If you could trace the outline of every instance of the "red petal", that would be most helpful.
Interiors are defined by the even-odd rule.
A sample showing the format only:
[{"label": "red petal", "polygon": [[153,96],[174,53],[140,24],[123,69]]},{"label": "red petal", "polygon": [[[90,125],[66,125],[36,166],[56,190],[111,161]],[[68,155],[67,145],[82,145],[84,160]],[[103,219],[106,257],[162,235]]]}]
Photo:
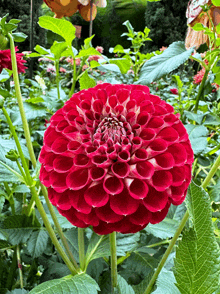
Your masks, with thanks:
[{"label": "red petal", "polygon": [[72,207],[71,206],[68,195],[68,190],[67,190],[62,193],[57,193],[54,189],[53,196],[56,200],[56,206],[61,209],[64,210],[68,210]]},{"label": "red petal", "polygon": [[74,208],[70,208],[69,210],[63,210],[59,208],[57,208],[60,214],[67,218],[67,220],[75,226],[82,228],[85,228],[89,226],[86,224],[76,216],[76,212]]},{"label": "red petal", "polygon": [[67,146],[69,142],[67,139],[63,138],[57,138],[52,145],[51,148],[52,149],[54,153],[58,154],[65,153],[63,152],[67,151]]},{"label": "red petal", "polygon": [[128,99],[129,95],[129,90],[125,89],[121,89],[117,91],[116,94],[117,97],[120,104],[121,104]]},{"label": "red petal", "polygon": [[153,224],[155,224],[161,222],[166,216],[169,210],[169,208],[171,204],[169,201],[164,208],[165,209],[161,209],[163,210],[157,212],[151,213],[150,223]]},{"label": "red petal", "polygon": [[139,205],[137,211],[129,216],[128,215],[129,222],[130,220],[133,224],[138,225],[146,226],[149,222],[151,215],[151,214],[148,210],[144,205]]},{"label": "red petal", "polygon": [[175,163],[175,165],[179,166],[184,164],[185,162],[186,164],[187,158],[187,154],[186,150],[182,144],[177,143],[172,145],[166,150],[170,153],[171,153],[174,159]]},{"label": "red petal", "polygon": [[153,160],[152,158],[152,163],[151,160],[149,161],[153,164],[153,162],[155,159],[155,165],[154,165],[156,170],[160,170],[161,169],[166,170],[172,168],[174,166],[175,162],[173,157],[170,153],[166,152],[167,153],[164,153],[155,157],[154,158]]},{"label": "red petal", "polygon": [[104,169],[100,167],[94,167],[90,169],[90,176],[93,181],[97,181],[103,179],[107,171]]},{"label": "red petal", "polygon": [[85,223],[85,224],[93,226],[97,226],[99,224],[99,220],[94,210],[92,210],[89,214],[85,214],[78,212],[75,213],[77,217]]},{"label": "red petal", "polygon": [[108,177],[104,179],[103,187],[107,193],[113,195],[121,193],[124,187],[123,183],[121,179],[116,177]]},{"label": "red petal", "polygon": [[68,171],[72,168],[73,164],[73,159],[69,157],[62,156],[60,155],[61,156],[56,156],[56,158],[53,162],[53,167],[56,172],[60,173],[64,173]]},{"label": "red petal", "polygon": [[102,183],[94,185],[87,189],[84,195],[85,199],[86,202],[93,207],[99,207],[103,206],[108,202],[109,198],[109,196],[103,188],[103,184]]},{"label": "red petal", "polygon": [[54,171],[50,174],[51,187],[52,186],[56,192],[60,193],[64,192],[68,188],[66,184],[66,180],[67,176],[68,173],[63,173],[61,174]]},{"label": "red petal", "polygon": [[119,221],[124,217],[121,215],[119,215],[114,212],[111,208],[109,202],[104,206],[100,207],[95,210],[98,217],[100,219],[105,222],[110,223],[114,223]]},{"label": "red petal", "polygon": [[82,189],[84,187],[85,187],[89,180],[89,176],[88,169],[81,169],[77,170],[68,174],[66,181],[68,188],[73,189],[71,190],[75,190]]},{"label": "red petal", "polygon": [[186,176],[185,169],[185,167],[174,167],[174,168],[170,170],[171,174],[172,174],[173,180],[172,186],[177,186],[181,185],[184,181]]},{"label": "red petal", "polygon": [[84,196],[85,189],[81,189],[83,190],[74,191],[72,190],[68,190],[68,195],[70,204],[78,211],[83,213],[86,214],[90,213],[92,209],[92,207],[85,201]]},{"label": "red petal", "polygon": [[134,179],[131,183],[128,188],[131,196],[135,199],[142,199],[146,197],[148,192],[148,187],[146,183],[142,180],[138,179]]},{"label": "red petal", "polygon": [[118,162],[114,163],[111,167],[112,171],[114,174],[115,175],[120,178],[124,178],[128,175],[130,171],[130,167],[129,167],[128,163],[124,162]]},{"label": "red petal", "polygon": [[154,173],[154,168],[152,164],[150,162],[146,161],[140,161],[142,162],[137,162],[136,167],[134,170],[137,175],[141,178],[146,179],[150,179]]},{"label": "red petal", "polygon": [[157,191],[163,191],[167,189],[172,183],[172,175],[169,171],[159,170],[161,171],[156,171],[152,177],[152,184]]},{"label": "red petal", "polygon": [[40,171],[40,173],[39,178],[42,183],[47,187],[50,187],[51,185],[50,177],[50,173],[46,171],[46,170],[42,164]]},{"label": "red petal", "polygon": [[125,188],[124,189],[121,193],[110,197],[110,206],[115,213],[121,215],[129,215],[135,212],[137,209],[139,205],[139,201],[133,198],[129,195],[129,191]]},{"label": "red petal", "polygon": [[156,190],[151,186],[149,184],[149,190],[146,198],[144,198],[143,203],[146,208],[150,211],[152,212],[156,212],[163,209],[166,205],[168,200],[168,196],[169,196],[167,192],[166,191],[162,192],[160,192]]},{"label": "red petal", "polygon": [[169,142],[173,142],[172,143],[176,142],[179,138],[179,136],[177,132],[174,128],[170,127],[169,127],[162,129],[158,134],[158,138],[161,138]]}]

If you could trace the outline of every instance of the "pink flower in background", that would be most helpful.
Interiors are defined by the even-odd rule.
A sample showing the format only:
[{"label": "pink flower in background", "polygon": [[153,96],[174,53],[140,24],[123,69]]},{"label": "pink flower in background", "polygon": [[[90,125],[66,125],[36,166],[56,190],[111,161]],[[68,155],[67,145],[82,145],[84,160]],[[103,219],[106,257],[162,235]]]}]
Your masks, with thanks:
[{"label": "pink flower in background", "polygon": [[134,74],[134,71],[131,69],[129,69],[127,73],[128,74]]},{"label": "pink flower in background", "polygon": [[163,45],[160,49],[161,53],[162,52],[168,48],[164,46]]},{"label": "pink flower in background", "polygon": [[50,73],[55,73],[56,71],[56,69],[54,65],[50,64],[47,66],[47,72],[49,73],[52,72]]},{"label": "pink flower in background", "polygon": [[50,119],[50,125],[45,132],[43,146],[40,155],[39,160],[42,165],[40,172],[40,180],[48,189],[48,195],[51,203],[57,207],[58,211],[74,225],[83,228],[93,225],[93,230],[98,234],[108,234],[114,231],[125,233],[134,233],[140,231],[150,223],[154,224],[162,221],[167,214],[171,204],[178,205],[184,201],[191,178],[191,171],[193,160],[193,153],[187,132],[172,106],[163,101],[158,96],[150,94],[148,86],[101,83],[93,88],[76,93]]},{"label": "pink flower in background", "polygon": [[96,55],[91,55],[93,56],[89,56],[88,60],[89,62],[93,60],[97,61],[97,63],[99,59],[103,59],[102,56]]},{"label": "pink flower in background", "polygon": [[178,95],[178,89],[176,88],[172,88],[174,89],[170,89],[170,92],[175,95]]},{"label": "pink flower in background", "polygon": [[104,48],[100,46],[97,46],[95,49],[102,54],[104,50]]},{"label": "pink flower in background", "polygon": [[[10,49],[6,49],[8,50],[0,50],[0,73],[4,68],[7,69],[12,70],[11,57],[11,53]],[[25,70],[28,68],[23,65],[27,62],[24,60],[23,59],[24,54],[22,53],[16,53],[17,66],[18,68],[18,73],[25,73]],[[15,50],[16,52],[18,51],[18,47],[16,45]]]},{"label": "pink flower in background", "polygon": [[192,82],[195,84],[200,84],[204,76],[205,72],[205,68],[203,67],[193,78],[194,81]]},{"label": "pink flower in background", "polygon": [[61,73],[66,73],[66,69],[62,67],[59,68],[61,69],[59,69]]}]

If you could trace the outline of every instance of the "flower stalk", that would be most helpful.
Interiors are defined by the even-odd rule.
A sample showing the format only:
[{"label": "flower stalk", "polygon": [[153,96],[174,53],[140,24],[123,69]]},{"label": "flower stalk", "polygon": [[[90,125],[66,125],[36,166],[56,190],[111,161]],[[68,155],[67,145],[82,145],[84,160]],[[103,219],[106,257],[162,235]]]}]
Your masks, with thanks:
[{"label": "flower stalk", "polygon": [[83,272],[85,269],[85,248],[84,235],[84,231],[86,231],[82,228],[78,228],[78,240],[79,254],[80,268]]},{"label": "flower stalk", "polygon": [[[20,87],[18,73],[15,48],[14,41],[12,35],[8,34],[10,42],[11,57],[12,63],[13,76],[15,87],[16,95],[23,126],[24,132],[25,137],[28,150],[33,167],[35,168],[37,163],[32,143],[28,124],[23,104]],[[79,268],[70,250],[66,239],[62,231],[62,229],[58,221],[52,206],[48,198],[47,191],[45,187],[41,184],[40,184],[43,195],[45,199],[51,215],[60,237],[62,241],[68,255],[75,268]],[[25,159],[21,148],[20,144],[13,126],[11,122],[9,115],[7,120],[11,131],[14,130],[13,135],[15,140],[17,140],[17,148],[20,148],[19,154],[22,160],[22,164],[27,177],[29,173],[29,183],[31,186],[32,179]],[[31,199],[31,204],[29,207],[29,213],[33,206],[34,201],[35,200]],[[4,114],[8,115],[7,114],[6,109]],[[47,222],[49,221],[46,215]],[[39,199],[38,195],[35,196]],[[52,227],[51,228],[53,231]]]},{"label": "flower stalk", "polygon": [[[156,270],[153,276],[150,281],[146,290],[143,294],[150,294],[153,286],[156,281],[157,278],[167,259],[173,248],[187,221],[189,217],[189,213],[187,210],[181,221],[167,249]],[[201,186],[204,190],[205,189],[217,171],[220,165],[220,155],[219,155],[208,174]]]},{"label": "flower stalk", "polygon": [[111,293],[113,294],[115,289],[117,286],[117,255],[116,238],[116,232],[112,232],[114,233],[109,234],[110,241],[111,257]]}]

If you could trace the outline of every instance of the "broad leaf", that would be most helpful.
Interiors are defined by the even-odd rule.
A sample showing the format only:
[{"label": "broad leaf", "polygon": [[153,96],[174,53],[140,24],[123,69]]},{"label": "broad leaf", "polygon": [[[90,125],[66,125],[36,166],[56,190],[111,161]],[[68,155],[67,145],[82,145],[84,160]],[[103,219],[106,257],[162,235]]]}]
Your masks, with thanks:
[{"label": "broad leaf", "polygon": [[135,249],[137,248],[138,243],[137,243],[140,239],[140,232],[133,234],[122,234],[118,233],[117,236],[117,255],[120,256],[125,256],[128,251],[131,252]]},{"label": "broad leaf", "polygon": [[3,69],[1,73],[0,74],[0,82],[4,82],[8,80],[11,76],[12,75],[12,71],[7,69]]},{"label": "broad leaf", "polygon": [[79,54],[74,57],[78,58],[94,55],[100,55],[101,57],[101,53],[96,50],[96,49],[92,47],[87,49],[82,49],[79,53]]},{"label": "broad leaf", "polygon": [[180,294],[179,290],[178,289],[175,285],[176,281],[174,275],[172,271],[169,271],[164,268],[163,268],[159,275],[156,283],[157,287],[156,291],[152,292],[152,294]]},{"label": "broad leaf", "polygon": [[27,243],[27,248],[29,252],[32,256],[34,258],[39,257],[45,250],[46,249],[49,236],[47,232],[48,231],[41,230],[37,230],[32,233]]},{"label": "broad leaf", "polygon": [[110,247],[109,238],[108,234],[107,236],[104,235],[100,236],[95,233],[93,233],[91,238],[89,244],[86,254],[86,260],[87,264],[92,260],[101,257],[106,257],[110,256]]},{"label": "broad leaf", "polygon": [[34,229],[39,229],[39,227],[37,224],[33,223],[32,217],[28,217],[25,215],[11,215],[13,216],[9,216],[5,217],[1,223],[0,221],[0,233],[2,232],[3,234],[7,236],[7,241],[11,243],[13,245],[18,245],[21,243],[26,243],[29,238],[31,234]]},{"label": "broad leaf", "polygon": [[74,26],[68,21],[64,19],[59,19],[48,16],[42,16],[39,18],[39,22],[38,22],[40,26],[57,34],[63,37],[70,46],[75,37],[75,32],[76,30]]},{"label": "broad leaf", "polygon": [[196,155],[200,153],[206,148],[208,143],[207,140],[208,132],[207,127],[199,125],[201,126],[189,124],[187,125],[185,125],[185,127],[189,135],[189,137],[192,147],[194,154]]},{"label": "broad leaf", "polygon": [[133,289],[127,282],[124,278],[119,275],[118,276],[118,284],[117,286],[118,294],[135,294],[134,290]]},{"label": "broad leaf", "polygon": [[80,86],[80,90],[87,89],[94,87],[96,84],[95,80],[93,78],[89,77],[88,73],[86,70],[79,80]]},{"label": "broad leaf", "polygon": [[149,224],[147,226],[144,230],[150,234],[152,234],[156,237],[160,238],[161,239],[172,238],[175,233],[175,232],[178,227],[178,223],[177,221],[173,219],[165,218],[163,221],[155,225]]},{"label": "broad leaf", "polygon": [[140,77],[139,80],[135,83],[140,84],[148,84],[156,80],[160,79],[160,78],[176,69],[182,64],[190,57],[194,50],[194,47],[188,50],[185,49],[185,47],[184,42],[179,41],[173,43],[161,54],[157,56],[152,57],[150,60],[147,60],[141,69],[140,73]]},{"label": "broad leaf", "polygon": [[130,68],[131,66],[131,64],[129,60],[125,58],[119,58],[115,59],[109,59],[110,64],[116,64],[119,68],[122,74],[126,74]]},{"label": "broad leaf", "polygon": [[60,279],[48,281],[41,284],[36,287],[31,291],[30,290],[30,294],[62,294],[93,294],[97,294],[99,289],[99,287],[97,283],[90,277],[86,274],[79,274],[81,275],[76,275],[74,276],[70,275]]},{"label": "broad leaf", "polygon": [[180,243],[176,253],[175,266],[175,275],[177,283],[177,286],[182,294],[212,294],[217,289],[219,280],[220,268],[220,257],[219,247],[217,243],[213,232],[211,203],[208,195],[202,188],[192,183],[191,183],[189,188],[186,202],[190,215],[192,219],[194,228],[192,228],[188,231],[186,231],[181,242]]}]

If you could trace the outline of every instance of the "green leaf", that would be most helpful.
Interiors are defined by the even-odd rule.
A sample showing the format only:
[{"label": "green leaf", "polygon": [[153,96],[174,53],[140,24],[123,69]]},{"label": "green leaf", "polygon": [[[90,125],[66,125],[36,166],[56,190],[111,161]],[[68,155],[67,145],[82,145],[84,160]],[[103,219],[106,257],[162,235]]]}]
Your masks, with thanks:
[{"label": "green leaf", "polygon": [[220,6],[220,0],[211,0],[212,4],[216,6]]},{"label": "green leaf", "polygon": [[27,248],[29,252],[32,256],[34,258],[38,257],[45,251],[49,237],[47,231],[41,230],[37,230],[39,231],[34,231],[31,235],[27,243]]},{"label": "green leaf", "polygon": [[109,59],[110,64],[116,64],[119,68],[122,74],[126,74],[128,70],[129,70],[131,66],[131,62],[128,59],[124,58],[116,58],[114,59]]},{"label": "green leaf", "polygon": [[12,70],[5,69],[4,68],[0,74],[0,82],[4,82],[8,80],[11,76],[12,74]]},{"label": "green leaf", "polygon": [[44,102],[44,99],[41,97],[38,97],[34,98],[30,98],[25,100],[26,103],[31,103],[35,104],[39,103]]},{"label": "green leaf", "polygon": [[34,229],[39,229],[39,227],[37,224],[33,223],[32,217],[28,217],[25,215],[11,215],[13,216],[9,216],[5,217],[1,223],[0,221],[0,232],[7,236],[7,241],[11,243],[13,245],[19,245],[20,243],[24,243],[27,241],[31,234]]},{"label": "green leaf", "polygon": [[135,294],[134,290],[133,289],[127,282],[124,278],[119,275],[118,276],[118,284],[116,289],[118,290],[118,294]]},{"label": "green leaf", "polygon": [[117,233],[117,255],[120,256],[125,256],[128,251],[130,251],[130,252],[137,248],[138,244],[138,242],[140,239],[140,232],[133,234],[123,234]]},{"label": "green leaf", "polygon": [[122,24],[125,25],[127,27],[128,31],[132,31],[130,32],[134,33],[134,29],[129,21],[129,20],[126,21]]},{"label": "green leaf", "polygon": [[97,55],[101,56],[101,53],[96,50],[96,49],[92,47],[90,48],[81,50],[78,55],[75,56],[75,58],[79,58],[93,55]]},{"label": "green leaf", "polygon": [[179,290],[178,289],[175,285],[176,281],[174,275],[172,271],[169,271],[164,268],[163,268],[159,275],[157,280],[156,283],[157,288],[156,291],[152,292],[152,294],[180,294]]},{"label": "green leaf", "polygon": [[66,42],[57,42],[55,41],[51,47],[50,49],[51,53],[53,53],[55,57],[55,59],[60,59],[61,55],[67,48],[68,47]]},{"label": "green leaf", "polygon": [[155,225],[149,224],[147,226],[144,230],[150,234],[152,234],[156,237],[160,238],[161,239],[172,238],[175,233],[175,232],[178,227],[178,223],[177,221],[173,219],[165,218],[163,221]]},{"label": "green leaf", "polygon": [[189,135],[189,137],[192,147],[194,154],[198,154],[202,152],[207,146],[208,142],[207,141],[208,131],[206,127],[197,125],[187,124],[189,125],[184,125]]},{"label": "green leaf", "polygon": [[154,81],[159,79],[163,76],[171,72],[176,69],[182,64],[190,57],[194,50],[194,47],[188,50],[185,49],[185,47],[184,42],[179,41],[173,43],[161,54],[153,57],[149,60],[147,60],[143,66],[140,71],[140,77],[138,81],[135,83],[142,84],[148,84]]},{"label": "green leaf", "polygon": [[177,250],[175,262],[175,269],[174,273],[177,281],[177,286],[182,294],[212,294],[218,287],[220,268],[220,256],[219,248],[214,235],[212,221],[212,211],[209,197],[206,191],[192,182],[189,187],[186,202],[193,224],[193,228],[185,232]]},{"label": "green leaf", "polygon": [[4,249],[3,250],[11,246],[8,242],[4,240],[0,240],[0,249]]},{"label": "green leaf", "polygon": [[93,233],[91,238],[89,244],[86,254],[86,264],[89,264],[89,262],[95,259],[102,257],[108,257],[111,255],[110,250],[109,236],[108,235],[106,236],[104,235],[100,236],[95,233]]},{"label": "green leaf", "polygon": [[[8,167],[2,166],[4,165],[0,164],[0,182],[4,181],[9,182],[14,182],[18,181],[18,178],[14,174],[12,170],[20,174],[20,172],[18,168],[16,163],[11,161],[5,157],[5,153],[6,155],[11,149],[15,149],[16,151],[16,145],[14,140],[6,140],[0,139],[0,161],[7,165]],[[21,143],[22,150],[24,154],[24,156],[28,159],[30,159],[27,147],[23,144]],[[8,166],[9,168],[13,169],[10,171],[9,172]],[[23,176],[21,179],[22,180]]]},{"label": "green leaf", "polygon": [[87,71],[85,71],[82,76],[81,76],[79,80],[80,86],[80,90],[92,88],[92,87],[96,86],[96,84],[95,80],[90,77],[89,76]]},{"label": "green leaf", "polygon": [[15,42],[21,42],[25,41],[25,40],[27,37],[27,35],[23,33],[19,32],[15,32],[17,33],[12,33],[12,35],[14,39]]},{"label": "green leaf", "polygon": [[64,19],[59,19],[48,16],[42,16],[39,18],[39,22],[38,22],[40,26],[57,34],[63,37],[68,44],[71,45],[73,40],[75,39],[75,32],[76,30],[74,26],[68,21]]},{"label": "green leaf", "polygon": [[32,290],[31,289],[30,294],[62,294],[98,294],[97,290],[100,290],[98,284],[90,277],[86,274],[80,274],[74,276],[70,275],[65,277],[61,279],[53,280],[48,281],[39,285]]},{"label": "green leaf", "polygon": [[0,214],[1,214],[5,201],[5,197],[3,193],[3,196],[0,189]]}]

